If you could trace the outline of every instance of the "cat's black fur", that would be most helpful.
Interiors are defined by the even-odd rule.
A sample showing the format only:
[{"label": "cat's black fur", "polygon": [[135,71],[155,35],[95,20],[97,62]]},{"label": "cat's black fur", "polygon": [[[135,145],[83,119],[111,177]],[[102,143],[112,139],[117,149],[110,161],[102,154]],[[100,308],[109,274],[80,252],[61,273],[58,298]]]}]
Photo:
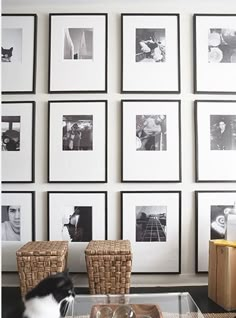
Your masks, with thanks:
[{"label": "cat's black fur", "polygon": [[11,49],[6,49],[2,47],[1,48],[1,52],[2,62],[11,62],[12,53],[13,49],[13,47],[9,48]]},{"label": "cat's black fur", "polygon": [[59,318],[64,315],[69,304],[73,299],[75,295],[72,281],[69,276],[67,272],[63,272],[48,277],[41,281],[37,286],[27,293],[24,299],[20,306],[7,316],[7,318]]}]

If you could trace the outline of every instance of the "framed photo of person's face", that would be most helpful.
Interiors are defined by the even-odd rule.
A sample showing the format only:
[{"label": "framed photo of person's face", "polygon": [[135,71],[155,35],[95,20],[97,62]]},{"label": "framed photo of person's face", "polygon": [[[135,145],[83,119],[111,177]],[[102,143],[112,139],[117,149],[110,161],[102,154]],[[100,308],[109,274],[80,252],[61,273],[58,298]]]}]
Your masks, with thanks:
[{"label": "framed photo of person's face", "polygon": [[84,251],[88,244],[92,240],[107,240],[107,192],[48,192],[48,240],[58,240],[69,241],[69,247],[68,266],[72,272],[86,272],[86,268]]},{"label": "framed photo of person's face", "polygon": [[228,216],[229,210],[233,208],[236,202],[236,191],[232,191],[195,191],[196,215],[196,273],[204,273],[208,272],[209,250],[209,240],[221,239],[225,239],[225,216]]},{"label": "framed photo of person's face", "polygon": [[50,101],[48,110],[49,112],[49,137],[48,152],[49,158],[48,182],[94,182],[103,183],[107,182],[107,101],[95,101],[81,100],[79,101]]},{"label": "framed photo of person's face", "polygon": [[179,14],[143,14],[121,14],[121,21],[122,51],[121,89],[122,93],[180,93],[180,56],[179,52],[180,48],[179,29]]},{"label": "framed photo of person's face", "polygon": [[181,272],[181,191],[125,191],[121,193],[121,238],[130,240],[132,247],[133,255],[132,268],[132,272],[137,273],[159,273],[172,274]]},{"label": "framed photo of person's face", "polygon": [[181,149],[180,100],[122,100],[122,114],[121,118],[122,134],[122,164],[121,173],[122,182],[181,182]]},{"label": "framed photo of person's face", "polygon": [[1,202],[1,230],[2,252],[2,271],[17,271],[16,255],[16,251],[23,245],[29,241],[33,241],[35,237],[35,222],[34,218],[35,212],[35,193],[28,191],[2,191]]},{"label": "framed photo of person's face", "polygon": [[236,182],[236,172],[234,168],[236,160],[236,101],[223,101],[197,100],[195,103],[195,132],[196,140],[195,144],[196,148],[196,182]]},{"label": "framed photo of person's face", "polygon": [[35,102],[27,102],[21,101],[15,102],[6,101],[8,102],[2,102],[1,125],[1,141],[2,173],[2,183],[33,183],[35,171],[34,166],[35,132]]},{"label": "framed photo of person's face", "polygon": [[194,93],[211,93],[232,94],[236,94],[236,18],[236,14],[194,14],[194,44],[195,72]]},{"label": "framed photo of person's face", "polygon": [[2,94],[30,94],[35,93],[36,79],[36,58],[37,14],[2,14],[2,46],[1,50],[2,82]]},{"label": "framed photo of person's face", "polygon": [[107,14],[98,13],[94,14],[74,13],[62,14],[55,14],[51,13],[49,16],[49,25],[50,31],[49,36],[50,40],[49,55],[49,93],[103,93],[107,92]]}]

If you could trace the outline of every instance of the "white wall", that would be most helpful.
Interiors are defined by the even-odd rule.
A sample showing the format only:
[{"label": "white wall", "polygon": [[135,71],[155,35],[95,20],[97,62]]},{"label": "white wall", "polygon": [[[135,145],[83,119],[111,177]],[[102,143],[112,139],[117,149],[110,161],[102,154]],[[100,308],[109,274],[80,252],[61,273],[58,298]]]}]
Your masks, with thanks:
[{"label": "white wall", "polygon": [[[46,220],[47,212],[46,191],[61,190],[65,191],[76,190],[91,191],[95,190],[108,191],[108,239],[118,239],[120,231],[120,198],[119,191],[126,190],[182,190],[182,275],[132,275],[132,285],[154,286],[168,284],[172,285],[183,284],[207,284],[207,275],[195,275],[195,223],[194,190],[235,190],[235,183],[213,183],[199,184],[195,183],[195,174],[193,108],[193,100],[198,99],[233,99],[233,96],[193,95],[193,88],[192,15],[196,13],[236,13],[236,0],[193,0],[89,0],[40,0],[3,0],[2,7],[2,13],[36,13],[38,17],[37,73],[37,79],[36,83],[37,95],[19,96],[15,95],[3,96],[2,100],[36,100],[36,184],[6,184],[2,185],[2,190],[31,190],[36,191],[36,240],[46,239]],[[181,99],[182,103],[182,183],[178,184],[159,184],[131,183],[121,184],[120,179],[120,147],[121,143],[120,134],[120,119],[121,109],[120,100],[125,98],[150,99]],[[62,99],[92,99],[96,100],[103,99],[108,99],[108,184],[47,184],[47,101],[49,100]],[[120,35],[120,13],[180,13],[181,65],[181,71],[182,93],[174,95],[162,94],[120,94],[120,72],[121,68]],[[65,13],[77,12],[92,13],[108,13],[108,94],[47,94],[48,72],[48,16],[50,12]],[[17,283],[16,277],[12,277],[8,275],[3,275],[3,284],[13,284]],[[77,285],[87,285],[87,280],[83,277],[78,277]]]}]

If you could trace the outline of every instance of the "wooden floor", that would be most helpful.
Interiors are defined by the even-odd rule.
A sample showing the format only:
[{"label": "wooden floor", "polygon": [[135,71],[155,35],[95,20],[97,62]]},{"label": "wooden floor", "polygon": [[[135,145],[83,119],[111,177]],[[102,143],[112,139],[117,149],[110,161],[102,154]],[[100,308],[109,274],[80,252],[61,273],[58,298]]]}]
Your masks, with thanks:
[{"label": "wooden floor", "polygon": [[[177,292],[189,292],[196,303],[200,309],[204,313],[224,313],[228,312],[222,308],[209,299],[207,295],[207,286],[181,286],[176,287],[140,287],[131,288],[131,293],[154,293]],[[18,302],[20,302],[21,297],[19,288],[13,287],[2,287],[2,318],[6,318],[6,315],[10,308],[12,310],[12,306]],[[88,288],[75,288],[76,294],[89,294]]]}]

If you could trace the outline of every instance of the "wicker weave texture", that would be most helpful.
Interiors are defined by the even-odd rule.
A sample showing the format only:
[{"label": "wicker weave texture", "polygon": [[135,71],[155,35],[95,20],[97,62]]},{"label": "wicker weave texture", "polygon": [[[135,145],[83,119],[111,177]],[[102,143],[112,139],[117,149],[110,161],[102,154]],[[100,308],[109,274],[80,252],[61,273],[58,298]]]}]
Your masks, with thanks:
[{"label": "wicker weave texture", "polygon": [[49,275],[64,271],[66,269],[67,265],[68,245],[68,241],[36,241],[34,242],[29,242],[22,247],[16,252],[17,258],[17,263],[19,275],[21,292],[22,296],[23,296],[34,287],[43,279],[49,276]]},{"label": "wicker weave texture", "polygon": [[85,251],[85,257],[88,276],[90,293],[93,294],[125,294],[129,293],[130,289],[130,282],[132,266],[132,257],[130,241],[126,240],[114,240],[116,241],[109,240],[103,241],[91,241],[88,245]]}]

